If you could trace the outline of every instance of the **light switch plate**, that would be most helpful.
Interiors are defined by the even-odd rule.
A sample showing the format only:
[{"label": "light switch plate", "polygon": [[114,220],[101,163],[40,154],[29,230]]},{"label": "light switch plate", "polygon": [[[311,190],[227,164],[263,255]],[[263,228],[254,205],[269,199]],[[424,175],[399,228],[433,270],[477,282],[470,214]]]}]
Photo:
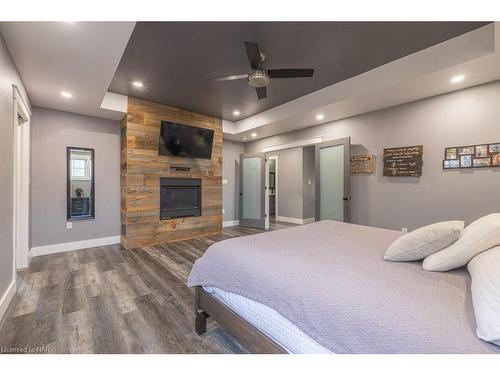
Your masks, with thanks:
[{"label": "light switch plate", "polygon": [[72,222],[70,221],[68,221],[66,225],[67,230],[68,229],[72,229]]},{"label": "light switch plate", "polygon": [[228,184],[228,180],[227,179],[223,179],[222,182],[222,184]]},{"label": "light switch plate", "polygon": [[402,229],[402,233],[408,233],[408,228],[403,227]]}]

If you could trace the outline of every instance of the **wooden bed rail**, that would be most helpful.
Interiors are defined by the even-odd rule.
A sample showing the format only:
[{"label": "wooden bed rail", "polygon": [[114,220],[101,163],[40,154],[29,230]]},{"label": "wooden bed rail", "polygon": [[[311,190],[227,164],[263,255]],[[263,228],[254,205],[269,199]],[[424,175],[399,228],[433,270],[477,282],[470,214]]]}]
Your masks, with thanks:
[{"label": "wooden bed rail", "polygon": [[207,318],[211,317],[240,343],[247,348],[250,352],[258,354],[283,354],[288,352],[284,348],[218,300],[207,292],[200,286],[195,286],[195,330],[198,335],[202,335],[206,332],[207,324]]}]

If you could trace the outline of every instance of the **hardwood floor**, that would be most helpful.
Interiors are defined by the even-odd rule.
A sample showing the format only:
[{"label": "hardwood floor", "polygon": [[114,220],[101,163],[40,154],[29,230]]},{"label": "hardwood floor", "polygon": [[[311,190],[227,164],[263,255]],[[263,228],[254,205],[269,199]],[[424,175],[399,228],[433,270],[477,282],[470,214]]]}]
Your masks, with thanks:
[{"label": "hardwood floor", "polygon": [[[34,258],[28,268],[19,273],[18,293],[10,305],[0,331],[0,352],[30,348],[36,352],[61,353],[246,353],[245,349],[214,322],[210,321],[207,334],[199,337],[194,331],[194,291],[186,286],[187,278],[195,260],[201,256],[211,244],[229,238],[259,233],[262,230],[239,227],[225,228],[221,235],[206,236],[184,241],[130,250],[125,250],[119,245],[113,245],[38,257]],[[292,225],[284,223],[272,223],[270,230],[276,230]]]}]

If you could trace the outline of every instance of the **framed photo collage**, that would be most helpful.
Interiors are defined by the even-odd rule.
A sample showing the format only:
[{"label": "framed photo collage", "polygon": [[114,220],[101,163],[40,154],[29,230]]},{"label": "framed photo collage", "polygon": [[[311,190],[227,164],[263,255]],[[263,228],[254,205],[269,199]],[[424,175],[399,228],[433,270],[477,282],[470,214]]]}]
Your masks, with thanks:
[{"label": "framed photo collage", "polygon": [[500,167],[500,143],[494,143],[492,144],[486,144],[467,146],[451,147],[445,148],[445,157],[443,161],[443,169],[454,169],[475,168],[496,167]]}]

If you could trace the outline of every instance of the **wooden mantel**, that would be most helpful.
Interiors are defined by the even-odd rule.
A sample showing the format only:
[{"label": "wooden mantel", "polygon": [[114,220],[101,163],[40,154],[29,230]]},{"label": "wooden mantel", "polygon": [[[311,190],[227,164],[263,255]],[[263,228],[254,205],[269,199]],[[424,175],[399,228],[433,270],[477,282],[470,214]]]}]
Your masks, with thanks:
[{"label": "wooden mantel", "polygon": [[[222,231],[222,123],[220,119],[138,99],[129,97],[128,102],[128,112],[121,122],[121,205],[122,245],[127,249],[186,239]],[[162,156],[158,154],[161,120],[170,121],[214,130],[214,140],[211,160]],[[159,207],[160,177],[202,178],[202,216],[192,217],[160,220]]]}]

